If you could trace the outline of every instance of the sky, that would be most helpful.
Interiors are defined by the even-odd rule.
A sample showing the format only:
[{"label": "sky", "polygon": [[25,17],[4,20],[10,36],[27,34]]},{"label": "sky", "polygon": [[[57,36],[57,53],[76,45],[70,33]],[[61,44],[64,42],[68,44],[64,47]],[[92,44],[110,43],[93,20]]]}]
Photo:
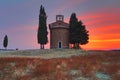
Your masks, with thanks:
[{"label": "sky", "polygon": [[[37,42],[37,36],[38,22],[40,5],[43,5],[45,9],[47,16],[47,25],[51,23],[56,21],[55,18],[58,14],[64,15],[65,20],[64,21],[68,23],[69,23],[69,19],[72,13],[76,13],[78,20],[81,20],[86,27],[86,28],[89,32],[89,43],[85,45],[82,45],[81,47],[86,50],[94,49],[95,50],[103,50],[120,49],[120,5],[120,0],[0,0],[0,49],[4,48],[3,47],[3,40],[5,35],[7,34],[8,36],[9,41],[8,44],[8,49],[16,49],[16,48],[24,50],[25,49],[39,49],[40,47],[38,43]],[[50,41],[49,41],[45,48],[49,49]],[[48,27],[48,31],[49,33],[49,29]],[[49,35],[48,33],[48,37],[49,39]]]}]

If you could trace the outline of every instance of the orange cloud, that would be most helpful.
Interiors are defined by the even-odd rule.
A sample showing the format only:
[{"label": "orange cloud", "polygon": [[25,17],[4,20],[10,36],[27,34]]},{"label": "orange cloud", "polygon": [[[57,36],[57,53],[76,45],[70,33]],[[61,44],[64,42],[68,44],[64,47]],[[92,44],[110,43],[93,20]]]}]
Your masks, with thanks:
[{"label": "orange cloud", "polygon": [[110,39],[108,40],[90,40],[90,42],[86,45],[84,45],[80,46],[84,49],[90,49],[101,50],[101,49],[105,50],[116,49],[120,49],[120,45],[117,43],[120,43],[120,39]]},{"label": "orange cloud", "polygon": [[120,26],[119,22],[120,20],[118,16],[119,16],[119,14],[109,13],[108,13],[104,11],[103,12],[102,14],[96,13],[89,14],[85,14],[81,16],[79,14],[78,19],[82,20],[84,24],[85,24],[87,29],[89,32],[90,37],[89,42],[87,45],[83,45],[81,46],[85,49],[120,49]]}]

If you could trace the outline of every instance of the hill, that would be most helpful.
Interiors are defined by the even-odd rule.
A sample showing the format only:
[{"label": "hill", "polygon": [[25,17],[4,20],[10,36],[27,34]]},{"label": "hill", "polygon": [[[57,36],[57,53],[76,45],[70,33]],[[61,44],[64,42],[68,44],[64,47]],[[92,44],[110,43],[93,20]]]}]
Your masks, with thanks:
[{"label": "hill", "polygon": [[90,51],[78,50],[60,49],[57,49],[53,50],[30,50],[12,51],[1,51],[0,54],[0,80],[119,80],[120,78],[120,51]]}]

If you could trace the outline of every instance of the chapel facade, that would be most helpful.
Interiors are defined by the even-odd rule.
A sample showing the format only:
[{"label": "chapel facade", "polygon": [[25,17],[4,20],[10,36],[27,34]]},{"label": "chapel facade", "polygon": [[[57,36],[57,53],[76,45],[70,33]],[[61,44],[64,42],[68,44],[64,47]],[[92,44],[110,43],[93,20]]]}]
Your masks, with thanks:
[{"label": "chapel facade", "polygon": [[64,22],[64,16],[62,15],[56,15],[56,22],[54,22],[50,24],[49,23],[50,35],[50,49],[62,49],[69,48],[69,24]]}]

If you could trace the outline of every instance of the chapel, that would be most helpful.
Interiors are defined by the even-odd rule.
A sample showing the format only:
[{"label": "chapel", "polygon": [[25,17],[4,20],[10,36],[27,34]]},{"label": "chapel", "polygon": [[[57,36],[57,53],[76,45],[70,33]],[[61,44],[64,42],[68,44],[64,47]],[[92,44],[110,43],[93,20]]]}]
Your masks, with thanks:
[{"label": "chapel", "polygon": [[69,24],[65,22],[64,21],[64,16],[62,15],[56,15],[56,22],[54,22],[50,24],[49,23],[50,35],[50,49],[62,49],[69,48]]}]

